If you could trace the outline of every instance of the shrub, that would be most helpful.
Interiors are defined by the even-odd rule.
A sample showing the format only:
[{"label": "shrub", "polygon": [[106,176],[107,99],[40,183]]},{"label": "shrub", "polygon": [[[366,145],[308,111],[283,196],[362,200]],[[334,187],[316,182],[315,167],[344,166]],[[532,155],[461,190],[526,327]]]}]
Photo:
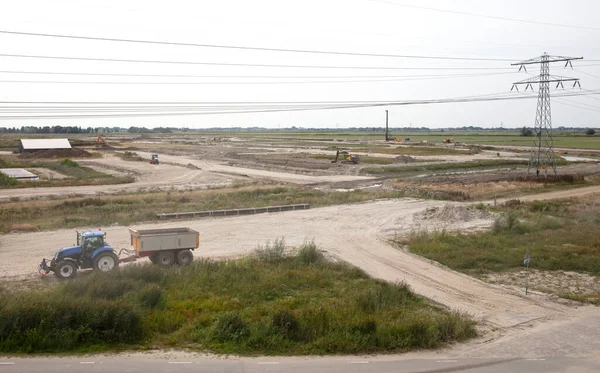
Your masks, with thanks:
[{"label": "shrub", "polygon": [[5,174],[0,172],[0,186],[13,186],[18,184],[18,180]]},{"label": "shrub", "polygon": [[155,284],[149,284],[141,289],[137,296],[138,301],[143,307],[150,308],[163,308],[166,304],[166,296],[164,292],[161,287]]},{"label": "shrub", "polygon": [[67,158],[60,162],[60,165],[67,167],[79,167],[79,165],[78,163],[74,161],[69,158]]},{"label": "shrub", "polygon": [[272,243],[269,241],[266,242],[265,246],[260,245],[255,249],[254,254],[255,258],[262,262],[271,263],[278,263],[284,260],[285,245],[285,241],[282,237],[281,239],[277,239]]},{"label": "shrub", "polygon": [[285,310],[280,310],[275,313],[272,318],[271,323],[272,327],[278,332],[284,336],[289,339],[296,339],[299,329],[299,323],[294,314],[289,311]]},{"label": "shrub", "polygon": [[503,214],[495,220],[492,226],[492,232],[495,234],[499,234],[505,232],[511,232],[520,233],[524,230],[520,222],[517,214],[513,212],[509,212]]},{"label": "shrub", "polygon": [[315,263],[323,259],[323,255],[319,251],[314,241],[310,241],[304,243],[300,248],[299,253],[298,251],[297,257],[300,262],[304,264],[310,264]]},{"label": "shrub", "polygon": [[211,338],[216,341],[221,342],[237,342],[248,337],[250,333],[249,329],[246,323],[244,322],[239,314],[235,312],[221,314],[215,321],[211,333]]}]

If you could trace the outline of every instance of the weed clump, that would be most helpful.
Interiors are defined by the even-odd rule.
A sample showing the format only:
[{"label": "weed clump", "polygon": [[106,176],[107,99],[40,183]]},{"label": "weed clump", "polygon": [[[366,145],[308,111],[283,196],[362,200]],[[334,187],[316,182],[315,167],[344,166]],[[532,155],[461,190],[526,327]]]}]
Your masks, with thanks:
[{"label": "weed clump", "polygon": [[310,241],[304,243],[300,248],[298,252],[297,257],[300,262],[304,264],[312,264],[320,261],[324,259],[323,254],[319,252],[318,248],[314,241]]},{"label": "weed clump", "polygon": [[65,159],[59,163],[61,166],[70,167],[74,167],[72,168],[79,167],[79,164],[75,161],[69,158],[67,158]]},{"label": "weed clump", "polygon": [[216,341],[221,342],[238,342],[248,337],[250,333],[249,328],[238,313],[232,312],[220,315],[215,321],[211,333],[211,338]]},{"label": "weed clump", "polygon": [[148,284],[141,289],[137,297],[139,302],[142,307],[149,308],[160,308],[166,306],[166,296],[164,292],[161,287],[155,284]]},{"label": "weed clump", "polygon": [[0,185],[3,186],[13,186],[18,184],[19,183],[18,180],[5,174],[0,172]]},{"label": "weed clump", "polygon": [[509,233],[523,233],[524,228],[519,219],[518,215],[514,212],[511,211],[503,214],[495,220],[492,226],[492,231],[494,234]]},{"label": "weed clump", "polygon": [[264,246],[260,245],[254,250],[254,257],[258,260],[267,263],[279,263],[284,259],[285,255],[285,248],[286,246],[284,238],[278,238],[272,243],[269,241],[266,242]]}]

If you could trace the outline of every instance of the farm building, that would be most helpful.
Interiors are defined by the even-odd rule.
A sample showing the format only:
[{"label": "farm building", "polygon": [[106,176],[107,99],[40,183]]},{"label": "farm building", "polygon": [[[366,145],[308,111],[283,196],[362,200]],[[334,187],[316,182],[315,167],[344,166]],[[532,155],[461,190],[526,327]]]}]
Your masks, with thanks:
[{"label": "farm building", "polygon": [[21,139],[19,145],[19,153],[28,152],[32,152],[46,150],[60,149],[62,150],[67,149],[71,149],[71,145],[66,137],[61,139]]},{"label": "farm building", "polygon": [[24,169],[14,168],[8,168],[6,169],[0,169],[0,173],[4,174],[12,178],[16,179],[20,181],[37,181],[40,179],[37,175],[30,172]]}]

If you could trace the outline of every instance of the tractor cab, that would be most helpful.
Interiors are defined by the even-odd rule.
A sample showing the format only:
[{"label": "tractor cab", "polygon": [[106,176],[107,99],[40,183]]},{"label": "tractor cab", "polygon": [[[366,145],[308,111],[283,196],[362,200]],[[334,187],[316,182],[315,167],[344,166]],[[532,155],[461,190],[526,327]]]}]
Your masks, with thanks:
[{"label": "tractor cab", "polygon": [[154,164],[158,165],[159,163],[158,154],[153,154],[152,153],[151,158],[149,161],[150,164]]}]

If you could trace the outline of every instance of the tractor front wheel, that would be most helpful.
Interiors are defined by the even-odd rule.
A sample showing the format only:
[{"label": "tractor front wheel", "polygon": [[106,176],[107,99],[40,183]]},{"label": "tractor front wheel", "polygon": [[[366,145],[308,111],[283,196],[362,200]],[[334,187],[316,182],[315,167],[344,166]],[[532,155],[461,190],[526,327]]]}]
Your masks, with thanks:
[{"label": "tractor front wheel", "polygon": [[74,277],[75,277],[77,270],[77,265],[73,262],[68,260],[64,260],[57,263],[55,267],[55,275],[60,279],[70,279]]}]

